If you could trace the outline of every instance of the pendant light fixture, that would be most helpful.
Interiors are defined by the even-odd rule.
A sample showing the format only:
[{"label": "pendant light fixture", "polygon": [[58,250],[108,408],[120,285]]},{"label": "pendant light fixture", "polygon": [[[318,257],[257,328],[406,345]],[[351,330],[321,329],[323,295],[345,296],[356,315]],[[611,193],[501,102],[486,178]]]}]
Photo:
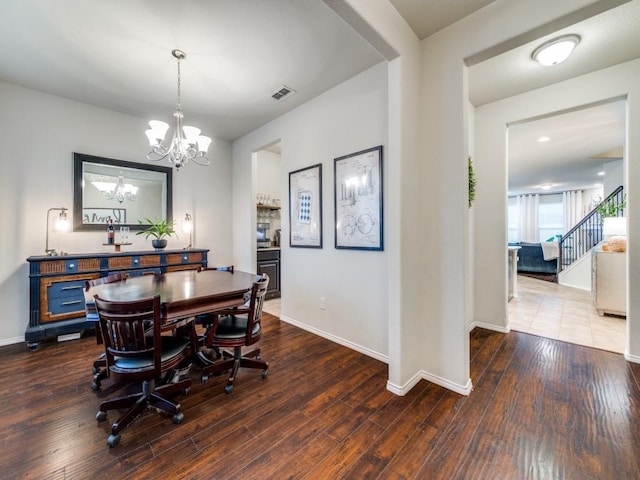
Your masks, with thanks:
[{"label": "pendant light fixture", "polygon": [[181,108],[181,82],[180,61],[186,58],[185,52],[175,49],[171,53],[177,60],[177,105],[174,114],[174,128],[173,137],[168,147],[164,142],[165,135],[170,126],[166,122],[154,120],[149,122],[150,128],[146,132],[151,148],[147,156],[148,160],[157,161],[167,158],[178,170],[191,160],[200,165],[210,165],[210,160],[205,156],[212,139],[208,137],[200,135],[201,130],[195,127],[182,125],[183,115]]}]

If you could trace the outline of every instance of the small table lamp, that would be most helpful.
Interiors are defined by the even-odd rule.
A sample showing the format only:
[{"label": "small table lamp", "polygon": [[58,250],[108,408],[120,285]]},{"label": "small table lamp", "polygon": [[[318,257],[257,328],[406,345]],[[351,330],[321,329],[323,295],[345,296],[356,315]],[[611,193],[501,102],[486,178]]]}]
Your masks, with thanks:
[{"label": "small table lamp", "polygon": [[627,232],[626,221],[626,217],[605,217],[603,220],[603,236],[610,250],[616,252],[626,252],[626,238]]},{"label": "small table lamp", "polygon": [[193,225],[193,221],[192,216],[188,213],[186,213],[184,219],[182,223],[182,232],[185,233],[189,233],[189,245],[184,249],[188,249],[187,250],[192,248],[192,239]]},{"label": "small table lamp", "polygon": [[66,211],[69,210],[63,206],[58,208],[52,208],[48,209],[47,213],[46,232],[46,237],[45,252],[47,255],[54,256],[58,254],[55,249],[49,249],[49,229],[50,211],[61,211],[54,225],[54,231],[61,232],[66,232],[69,228],[69,224]]}]

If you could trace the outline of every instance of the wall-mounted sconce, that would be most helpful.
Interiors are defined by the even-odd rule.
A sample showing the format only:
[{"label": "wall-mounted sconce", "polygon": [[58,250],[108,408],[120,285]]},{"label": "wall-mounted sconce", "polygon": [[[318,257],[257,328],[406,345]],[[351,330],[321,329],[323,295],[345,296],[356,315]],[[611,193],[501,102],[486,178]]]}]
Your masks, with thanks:
[{"label": "wall-mounted sconce", "polygon": [[46,237],[45,252],[47,255],[54,256],[58,254],[55,249],[50,249],[48,244],[49,240],[49,235],[50,225],[49,227],[50,213],[52,211],[61,211],[55,221],[53,229],[57,232],[65,232],[69,230],[69,224],[66,211],[69,209],[63,207],[58,208],[52,208],[48,209],[47,213],[46,232]]},{"label": "wall-mounted sconce", "polygon": [[192,239],[193,225],[193,221],[192,216],[188,213],[186,213],[184,219],[182,223],[182,232],[184,233],[188,233],[189,235],[189,245],[184,249],[188,249],[187,250],[192,248]]}]

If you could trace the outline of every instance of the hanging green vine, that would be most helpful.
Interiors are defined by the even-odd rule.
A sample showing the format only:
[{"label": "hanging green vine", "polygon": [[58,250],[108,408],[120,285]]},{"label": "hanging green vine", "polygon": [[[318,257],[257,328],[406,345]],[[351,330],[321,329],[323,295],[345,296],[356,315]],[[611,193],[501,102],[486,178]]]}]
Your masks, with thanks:
[{"label": "hanging green vine", "polygon": [[471,157],[469,155],[468,160],[468,201],[469,207],[470,209],[475,198],[476,179],[473,168]]}]

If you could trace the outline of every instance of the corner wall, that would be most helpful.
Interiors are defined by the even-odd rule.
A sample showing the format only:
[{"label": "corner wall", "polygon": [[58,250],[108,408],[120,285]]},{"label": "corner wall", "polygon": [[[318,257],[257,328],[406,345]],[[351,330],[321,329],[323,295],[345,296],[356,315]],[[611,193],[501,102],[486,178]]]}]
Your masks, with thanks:
[{"label": "corner wall", "polygon": [[[333,158],[383,144],[383,184],[385,200],[390,195],[388,177],[390,159],[387,152],[387,65],[383,62],[243,137],[233,142],[234,248],[234,264],[243,270],[255,271],[256,255],[255,230],[256,160],[254,153],[277,140],[281,141],[282,231],[281,262],[282,319],[349,346],[386,362],[388,354],[387,331],[387,246],[383,252],[334,249],[334,187]],[[289,248],[289,213],[288,173],[318,163],[322,164],[323,249]],[[388,207],[384,205],[384,232],[385,244],[389,234]],[[326,297],[326,310],[320,310],[320,296]]]},{"label": "corner wall", "polygon": [[[44,254],[47,209],[53,207],[73,208],[73,151],[146,164],[148,144],[144,135],[146,120],[31,90],[0,81],[0,103],[3,107],[0,119],[0,190],[2,194],[0,208],[0,303],[4,307],[0,325],[0,345],[22,342],[29,319],[29,289],[27,257]],[[188,211],[194,217],[194,243],[197,247],[210,249],[210,264],[225,264],[231,260],[230,210],[231,190],[230,143],[216,139],[211,148],[212,166],[188,165],[173,175],[173,212],[175,220],[181,220]],[[73,253],[86,253],[111,251],[102,245],[106,234],[102,232],[72,232],[51,235],[50,244],[57,249]],[[127,250],[151,250],[150,242],[132,234],[132,244]],[[189,240],[179,233],[179,238],[170,238],[168,248],[184,248]]]}]

